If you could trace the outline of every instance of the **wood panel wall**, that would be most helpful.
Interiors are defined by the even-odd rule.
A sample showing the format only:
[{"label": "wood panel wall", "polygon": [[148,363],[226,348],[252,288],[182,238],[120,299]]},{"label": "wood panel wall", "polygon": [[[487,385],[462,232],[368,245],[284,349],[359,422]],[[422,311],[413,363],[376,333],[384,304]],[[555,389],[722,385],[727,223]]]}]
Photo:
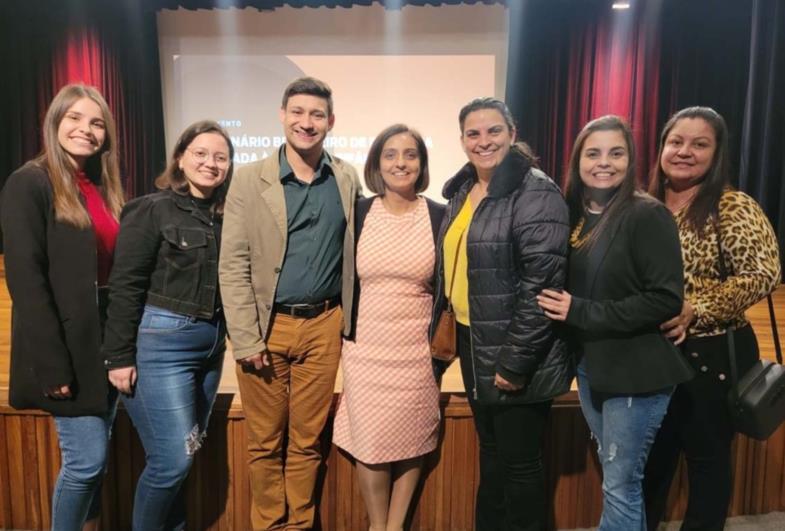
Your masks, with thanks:
[{"label": "wood panel wall", "polygon": [[[0,417],[0,529],[45,529],[49,528],[51,495],[60,462],[54,425],[50,417],[40,412],[16,412],[2,405]],[[201,449],[187,483],[188,529],[249,530],[249,492],[245,446],[245,426],[241,409],[231,403],[230,395],[222,395],[216,406],[205,446]],[[424,481],[417,495],[411,520],[412,530],[453,531],[472,530],[473,500],[478,478],[477,445],[467,402],[461,395],[445,395],[443,401],[445,422],[440,449],[429,457]],[[573,392],[555,404],[545,444],[545,454],[551,521],[556,529],[596,526],[601,512],[600,470],[592,444]],[[757,442],[739,436],[735,444],[735,483],[731,511],[733,515],[762,513],[785,510],[785,426],[766,442]],[[126,414],[121,410],[115,426],[110,463],[103,489],[104,516],[102,529],[115,531],[129,529],[135,481],[143,468],[144,453]],[[323,438],[327,458],[320,489],[319,518],[322,530],[349,531],[368,529],[351,458],[329,443],[330,433]],[[680,470],[671,495],[669,519],[679,519],[685,507],[686,481],[684,470]]]}]

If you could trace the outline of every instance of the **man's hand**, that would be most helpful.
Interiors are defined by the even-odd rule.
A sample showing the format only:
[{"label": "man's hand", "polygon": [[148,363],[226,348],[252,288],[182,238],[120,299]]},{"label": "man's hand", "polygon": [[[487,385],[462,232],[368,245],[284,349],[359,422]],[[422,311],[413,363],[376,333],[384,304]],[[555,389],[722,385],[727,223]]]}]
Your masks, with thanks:
[{"label": "man's hand", "polygon": [[137,379],[137,372],[135,366],[130,366],[108,370],[108,378],[111,384],[120,392],[127,395],[130,395]]},{"label": "man's hand", "polygon": [[272,361],[271,356],[269,351],[266,350],[261,352],[239,360],[237,362],[245,366],[253,366],[255,370],[259,371],[266,367],[271,365]]}]

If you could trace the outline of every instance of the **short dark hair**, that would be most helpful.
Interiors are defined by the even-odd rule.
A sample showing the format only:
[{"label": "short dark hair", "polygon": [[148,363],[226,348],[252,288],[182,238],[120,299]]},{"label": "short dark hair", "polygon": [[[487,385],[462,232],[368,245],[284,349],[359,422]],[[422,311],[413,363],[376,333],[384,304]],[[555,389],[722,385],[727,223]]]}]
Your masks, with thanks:
[{"label": "short dark hair", "polygon": [[585,186],[580,175],[580,159],[585,142],[590,135],[599,131],[617,131],[621,133],[625,141],[628,155],[628,165],[626,173],[615,195],[603,212],[600,220],[587,242],[589,246],[593,245],[599,236],[609,224],[619,218],[620,214],[628,207],[636,192],[637,188],[635,172],[635,149],[632,131],[625,119],[615,115],[606,115],[590,121],[585,125],[576,138],[571,153],[568,166],[568,173],[566,181],[566,198],[569,209],[571,226],[575,225],[584,214],[585,204]]},{"label": "short dark hair", "polygon": [[206,133],[213,133],[218,134],[224,138],[228,146],[230,163],[225,181],[213,192],[213,212],[218,215],[222,215],[226,196],[233,172],[234,148],[229,135],[216,121],[204,120],[195,123],[186,128],[180,136],[176,143],[169,163],[166,168],[155,180],[155,186],[160,190],[170,189],[179,194],[186,195],[190,189],[184,172],[179,168],[179,162],[186,150],[197,136]]},{"label": "short dark hair", "polygon": [[380,168],[380,160],[385,143],[391,138],[399,134],[409,134],[415,141],[420,162],[420,173],[415,183],[415,193],[420,193],[427,189],[429,182],[428,155],[427,148],[421,135],[415,130],[404,124],[395,124],[388,127],[376,136],[369,150],[364,169],[364,177],[365,183],[369,190],[380,195],[384,195],[385,187]]},{"label": "short dark hair", "polygon": [[711,165],[699,185],[700,187],[695,197],[687,209],[684,220],[695,230],[701,234],[708,219],[718,208],[720,198],[725,188],[730,187],[730,176],[731,170],[728,143],[728,131],[726,123],[722,116],[710,107],[700,106],[695,106],[678,110],[665,124],[660,136],[658,154],[650,175],[649,193],[664,202],[667,177],[662,169],[661,160],[667,137],[678,122],[683,119],[703,119],[712,129],[715,136],[715,151]]},{"label": "short dark hair", "polygon": [[303,94],[315,96],[326,100],[328,113],[330,117],[333,113],[333,108],[332,91],[327,83],[312,77],[301,77],[291,82],[284,91],[281,108],[286,109],[288,101],[292,96]]}]

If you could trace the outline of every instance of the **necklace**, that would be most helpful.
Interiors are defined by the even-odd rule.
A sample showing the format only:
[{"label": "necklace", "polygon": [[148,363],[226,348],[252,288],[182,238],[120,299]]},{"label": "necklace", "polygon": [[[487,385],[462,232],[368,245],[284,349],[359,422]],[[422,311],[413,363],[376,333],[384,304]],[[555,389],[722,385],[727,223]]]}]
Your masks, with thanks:
[{"label": "necklace", "polygon": [[689,194],[685,199],[681,200],[678,204],[671,206],[666,204],[669,210],[674,214],[681,212],[682,210],[690,204],[697,194],[698,188],[699,187],[695,187],[693,192]]},{"label": "necklace", "polygon": [[580,235],[582,231],[586,221],[585,217],[581,217],[572,232],[570,236],[569,242],[571,247],[576,249],[584,245],[591,235],[593,228],[589,230],[581,237]]}]

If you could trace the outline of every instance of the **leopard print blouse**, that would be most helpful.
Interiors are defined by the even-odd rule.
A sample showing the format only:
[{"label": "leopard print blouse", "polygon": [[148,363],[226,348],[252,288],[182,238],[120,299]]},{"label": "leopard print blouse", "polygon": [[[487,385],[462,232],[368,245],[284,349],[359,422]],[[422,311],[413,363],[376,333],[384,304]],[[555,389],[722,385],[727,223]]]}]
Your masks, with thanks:
[{"label": "leopard print blouse", "polygon": [[685,209],[674,215],[678,224],[685,270],[685,297],[695,309],[696,318],[689,330],[689,334],[695,336],[708,336],[724,333],[729,323],[738,327],[747,325],[744,311],[774,290],[781,281],[781,273],[778,244],[772,226],[761,208],[751,197],[740,191],[726,190],[719,202],[721,242],[728,278],[722,283],[719,268],[716,225],[710,219],[701,236],[684,221]]}]

